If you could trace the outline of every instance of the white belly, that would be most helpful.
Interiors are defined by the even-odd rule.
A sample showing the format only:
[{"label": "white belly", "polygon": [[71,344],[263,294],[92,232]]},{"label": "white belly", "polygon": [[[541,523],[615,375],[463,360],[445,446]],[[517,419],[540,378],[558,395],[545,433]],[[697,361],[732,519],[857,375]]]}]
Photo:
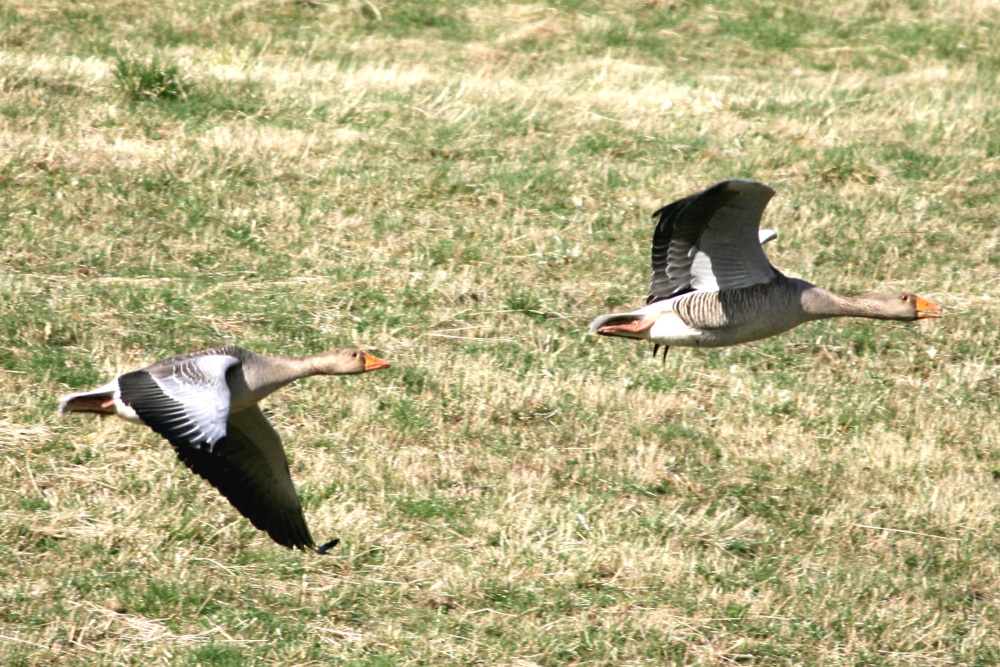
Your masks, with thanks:
[{"label": "white belly", "polygon": [[656,344],[670,346],[701,346],[704,333],[685,324],[677,314],[672,311],[667,311],[658,315],[648,334],[649,340]]}]

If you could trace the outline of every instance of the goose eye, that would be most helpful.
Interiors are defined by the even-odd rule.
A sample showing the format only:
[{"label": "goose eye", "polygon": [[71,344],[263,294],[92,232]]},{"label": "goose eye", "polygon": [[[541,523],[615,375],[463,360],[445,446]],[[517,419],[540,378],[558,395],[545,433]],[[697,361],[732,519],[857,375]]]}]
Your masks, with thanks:
[{"label": "goose eye", "polygon": [[357,351],[353,351],[351,354],[352,358],[356,358],[358,356],[358,352]]},{"label": "goose eye", "polygon": [[905,295],[905,293],[902,297],[902,301],[905,302],[909,301],[909,295]]}]

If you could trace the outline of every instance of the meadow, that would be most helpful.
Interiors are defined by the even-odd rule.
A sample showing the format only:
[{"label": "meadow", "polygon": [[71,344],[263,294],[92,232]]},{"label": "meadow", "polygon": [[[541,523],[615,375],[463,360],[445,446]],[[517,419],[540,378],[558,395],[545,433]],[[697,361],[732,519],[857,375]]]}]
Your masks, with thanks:
[{"label": "meadow", "polygon": [[[408,665],[992,665],[1000,663],[1000,112],[1000,6],[993,0],[783,0],[347,1],[275,0],[264,2],[5,0],[0,9],[0,663],[11,666],[58,665]],[[832,319],[746,346],[715,350],[672,349],[664,362],[642,343],[588,336],[593,316],[640,305],[645,297],[654,209],[729,176],[757,179],[778,189],[763,222],[780,233],[768,256],[784,272],[847,294],[910,290],[945,307],[944,318],[911,324]],[[313,536],[343,540],[328,557],[282,549],[256,530],[149,430],[114,419],[56,416],[57,399],[168,355],[224,343],[279,354],[312,354],[336,345],[360,345],[393,363],[393,369],[361,377],[305,379],[262,404],[284,441]]]}]

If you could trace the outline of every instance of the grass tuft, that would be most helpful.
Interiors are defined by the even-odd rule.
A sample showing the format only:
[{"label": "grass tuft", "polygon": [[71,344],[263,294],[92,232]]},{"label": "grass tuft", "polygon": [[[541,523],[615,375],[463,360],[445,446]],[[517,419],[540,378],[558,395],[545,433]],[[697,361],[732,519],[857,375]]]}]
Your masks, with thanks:
[{"label": "grass tuft", "polygon": [[134,102],[164,100],[173,100],[186,98],[190,90],[190,82],[182,73],[179,64],[172,60],[162,61],[157,54],[147,58],[132,54],[117,54],[112,71],[118,89],[125,98]]}]

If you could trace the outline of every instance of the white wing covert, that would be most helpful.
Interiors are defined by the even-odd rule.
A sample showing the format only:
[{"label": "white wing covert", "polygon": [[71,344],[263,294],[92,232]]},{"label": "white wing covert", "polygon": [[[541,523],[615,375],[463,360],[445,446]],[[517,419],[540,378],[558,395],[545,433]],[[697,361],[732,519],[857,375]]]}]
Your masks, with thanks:
[{"label": "white wing covert", "polygon": [[121,400],[132,408],[143,422],[175,446],[205,447],[210,451],[217,442],[225,437],[230,405],[230,394],[226,379],[227,370],[241,361],[235,356],[211,354],[186,359],[168,365],[155,364],[144,369],[123,375],[118,381],[121,392]]}]

